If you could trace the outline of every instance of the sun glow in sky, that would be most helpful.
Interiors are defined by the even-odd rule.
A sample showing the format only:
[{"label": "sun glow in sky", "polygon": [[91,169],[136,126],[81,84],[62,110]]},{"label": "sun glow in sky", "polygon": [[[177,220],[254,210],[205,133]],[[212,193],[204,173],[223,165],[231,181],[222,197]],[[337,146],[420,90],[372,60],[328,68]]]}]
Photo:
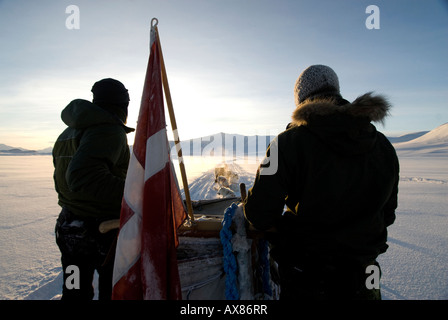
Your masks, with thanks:
[{"label": "sun glow in sky", "polygon": [[[60,119],[60,111],[72,100],[77,98],[92,99],[91,86],[98,80],[109,77],[122,81],[129,90],[131,98],[128,125],[135,128],[149,52],[149,32],[151,18],[158,17],[158,25],[179,132],[181,140],[223,132],[250,135],[279,133],[284,129],[294,108],[293,87],[296,79],[302,70],[313,63],[330,65],[339,76],[342,95],[349,101],[368,91],[385,94],[393,104],[392,114],[385,126],[377,125],[379,130],[391,135],[432,129],[448,121],[448,4],[442,0],[402,0],[386,1],[342,0],[338,1],[292,0],[193,0],[189,1],[133,0],[78,0],[64,1],[58,0],[24,1],[0,0],[0,67],[0,142],[11,146],[35,149],[50,148],[65,125]],[[372,3],[379,8],[379,29],[368,29],[365,24],[370,15],[365,9]],[[70,15],[65,9],[74,4],[79,10],[79,29],[67,29],[66,22]]]}]

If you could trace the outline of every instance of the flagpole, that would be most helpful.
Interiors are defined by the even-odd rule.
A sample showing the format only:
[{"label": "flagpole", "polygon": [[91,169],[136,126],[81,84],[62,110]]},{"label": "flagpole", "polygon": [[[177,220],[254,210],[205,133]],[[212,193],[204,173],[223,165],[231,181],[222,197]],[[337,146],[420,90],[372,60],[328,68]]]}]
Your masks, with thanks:
[{"label": "flagpole", "polygon": [[[181,175],[183,183],[186,200],[187,207],[189,219],[193,222],[194,220],[194,215],[193,210],[185,167],[182,154],[182,150],[181,146],[174,112],[173,105],[166,72],[158,30],[157,25],[158,21],[154,18],[151,22],[151,26],[153,27],[155,31],[159,49],[160,60],[162,76],[162,81],[166,98],[168,110],[170,116],[170,120],[175,141],[175,144],[178,156]],[[156,21],[155,25],[152,25],[154,20]]]}]

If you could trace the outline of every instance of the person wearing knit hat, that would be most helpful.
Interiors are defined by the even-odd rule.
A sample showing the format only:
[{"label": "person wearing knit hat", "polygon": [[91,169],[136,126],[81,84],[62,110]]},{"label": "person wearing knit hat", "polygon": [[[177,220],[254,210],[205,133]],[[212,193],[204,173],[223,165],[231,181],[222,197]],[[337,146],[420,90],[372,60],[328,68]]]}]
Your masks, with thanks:
[{"label": "person wearing knit hat", "polygon": [[297,79],[294,90],[295,102],[297,106],[302,103],[307,99],[319,96],[336,96],[340,97],[340,92],[338,76],[330,67],[323,65],[312,65],[304,70]]},{"label": "person wearing knit hat", "polygon": [[[54,179],[59,204],[62,208],[55,226],[56,242],[60,250],[63,273],[62,300],[91,300],[94,295],[92,284],[94,272],[98,272],[98,300],[111,300],[112,286],[113,259],[106,259],[109,253],[114,251],[113,245],[117,235],[116,229],[103,234],[99,232],[99,225],[102,221],[119,219],[126,175],[130,158],[130,152],[126,134],[135,130],[125,126],[129,97],[128,91],[122,83],[117,80],[108,78],[96,82],[91,89],[93,93],[93,102],[82,99],[74,99],[61,111],[61,119],[68,126],[59,136],[53,147]],[[67,279],[73,272],[68,269],[69,266],[77,266],[79,273],[79,289],[67,286]]]},{"label": "person wearing knit hat", "polygon": [[324,65],[312,65],[301,72],[294,86],[295,107],[290,125],[272,141],[266,153],[266,158],[259,167],[253,186],[249,190],[243,205],[246,219],[256,229],[267,232],[271,247],[271,256],[277,262],[280,276],[280,299],[382,299],[379,287],[381,269],[376,259],[387,250],[387,227],[394,223],[397,204],[399,173],[399,163],[395,150],[387,138],[371,122],[384,123],[391,107],[386,98],[369,92],[350,102],[341,97],[338,77],[334,70]]}]

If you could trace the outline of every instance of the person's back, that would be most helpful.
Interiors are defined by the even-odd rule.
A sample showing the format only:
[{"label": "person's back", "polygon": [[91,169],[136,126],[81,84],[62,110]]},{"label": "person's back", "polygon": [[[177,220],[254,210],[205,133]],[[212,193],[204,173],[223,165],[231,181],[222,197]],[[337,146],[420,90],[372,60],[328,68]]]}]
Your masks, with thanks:
[{"label": "person's back", "polygon": [[[297,101],[297,108],[293,114],[293,121],[289,129],[279,135],[270,146],[270,157],[279,157],[275,174],[266,175],[258,172],[253,188],[249,190],[245,208],[246,217],[257,229],[265,230],[274,226],[278,232],[272,241],[274,247],[272,254],[279,264],[282,281],[282,298],[326,298],[355,296],[354,290],[345,287],[364,285],[365,273],[367,265],[375,265],[377,256],[387,250],[387,226],[393,223],[397,204],[398,162],[394,149],[385,136],[376,130],[370,121],[383,121],[390,107],[384,98],[367,94],[350,103],[340,97],[338,85],[333,92],[324,86],[324,92],[316,92]],[[288,210],[282,215],[285,204]]]},{"label": "person's back", "polygon": [[74,213],[80,216],[86,216],[98,218],[102,217],[111,219],[119,217],[121,205],[121,201],[130,153],[125,133],[131,131],[121,123],[109,112],[95,104],[85,100],[78,99],[72,101],[63,111],[61,117],[68,127],[58,138],[53,149],[53,159],[55,170],[54,175],[55,187],[59,197],[59,204],[68,208]]},{"label": "person's back", "polygon": [[[116,231],[110,231],[105,234],[100,233],[99,225],[102,221],[119,218],[125,181],[130,155],[126,134],[134,130],[125,126],[129,97],[127,90],[121,82],[113,79],[104,79],[95,83],[92,89],[94,96],[93,103],[82,99],[73,100],[61,113],[61,117],[67,127],[58,138],[53,149],[54,176],[55,188],[58,194],[58,202],[62,209],[57,220],[55,229],[56,241],[60,250],[64,277],[62,299],[79,299],[88,300],[93,298],[92,282],[95,269],[99,275],[99,299],[111,299],[112,283],[113,259],[108,259],[108,254],[114,250],[113,245],[117,235]],[[66,279],[71,274],[66,272],[69,266],[76,266],[79,271],[79,288],[67,287]]]}]

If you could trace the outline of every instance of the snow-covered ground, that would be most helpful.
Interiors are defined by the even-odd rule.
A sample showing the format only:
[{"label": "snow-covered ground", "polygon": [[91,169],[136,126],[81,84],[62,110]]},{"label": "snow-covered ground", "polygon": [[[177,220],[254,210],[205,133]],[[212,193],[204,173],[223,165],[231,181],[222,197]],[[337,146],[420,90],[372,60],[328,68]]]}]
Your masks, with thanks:
[{"label": "snow-covered ground", "polygon": [[[395,144],[400,159],[401,173],[397,220],[389,229],[389,250],[379,258],[382,267],[383,275],[381,280],[383,299],[397,300],[407,300],[448,299],[448,123],[414,140]],[[60,297],[62,278],[59,252],[54,240],[54,224],[60,209],[57,204],[57,196],[54,190],[52,178],[52,158],[46,154],[32,156],[0,156],[0,300],[23,299],[46,300]],[[186,157],[185,162],[190,183],[190,193],[193,200],[217,198],[214,167],[219,163]],[[253,162],[236,161],[231,167],[238,173],[239,182],[244,182],[249,187],[253,182],[256,166]]]}]

